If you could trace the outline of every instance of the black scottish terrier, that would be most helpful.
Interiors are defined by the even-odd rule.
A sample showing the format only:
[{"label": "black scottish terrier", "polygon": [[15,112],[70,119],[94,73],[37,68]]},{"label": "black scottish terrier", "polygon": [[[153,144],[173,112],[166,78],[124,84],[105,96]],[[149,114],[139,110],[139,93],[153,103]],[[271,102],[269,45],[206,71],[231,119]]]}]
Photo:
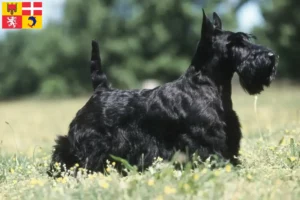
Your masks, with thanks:
[{"label": "black scottish terrier", "polygon": [[196,152],[203,160],[212,155],[217,155],[222,158],[230,161],[234,164],[238,163],[237,157],[240,145],[241,133],[239,120],[232,106],[231,93],[231,82],[234,72],[238,73],[241,85],[249,94],[258,94],[263,90],[264,86],[268,86],[275,76],[277,61],[275,54],[269,49],[251,42],[252,35],[240,32],[234,32],[222,30],[222,23],[218,15],[213,13],[213,23],[208,19],[203,10],[203,17],[201,37],[190,66],[183,75],[174,81],[153,89],[135,90],[121,90],[111,88],[102,69],[98,44],[93,40],[92,45],[91,76],[94,89],[94,93],[83,108],[79,110],[70,125],[68,136],[59,136],[53,154],[51,172],[55,162],[65,164],[66,169],[72,167],[75,163],[84,168],[94,171],[104,171],[107,160],[111,160],[110,154],[126,159],[130,164],[136,165],[140,169],[151,165],[155,157],[160,157],[166,160],[170,160],[176,151],[187,152],[190,156]]}]

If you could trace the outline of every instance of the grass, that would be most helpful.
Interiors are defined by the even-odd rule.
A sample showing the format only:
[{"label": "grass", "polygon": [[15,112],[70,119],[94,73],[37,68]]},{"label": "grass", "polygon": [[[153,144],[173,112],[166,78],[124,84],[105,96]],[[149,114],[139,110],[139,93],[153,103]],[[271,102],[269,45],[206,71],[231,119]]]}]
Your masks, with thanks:
[{"label": "grass", "polygon": [[208,162],[203,164],[195,163],[199,166],[193,170],[188,167],[182,170],[175,170],[170,164],[158,159],[149,170],[141,174],[131,170],[128,177],[122,177],[114,171],[114,163],[110,163],[107,175],[99,174],[87,175],[84,170],[80,169],[81,175],[76,179],[67,176],[56,180],[47,177],[45,172],[48,168],[51,150],[56,135],[66,133],[69,123],[79,108],[86,102],[87,98],[83,98],[60,100],[28,100],[9,102],[0,102],[1,117],[0,122],[0,199],[119,199],[244,199],[300,199],[300,92],[299,88],[284,84],[277,84],[268,89],[258,97],[256,109],[254,107],[254,97],[247,95],[238,87],[234,87],[233,101],[235,109],[240,117],[244,137],[242,141],[241,152],[242,166],[235,168],[228,164],[222,168],[210,170]]}]

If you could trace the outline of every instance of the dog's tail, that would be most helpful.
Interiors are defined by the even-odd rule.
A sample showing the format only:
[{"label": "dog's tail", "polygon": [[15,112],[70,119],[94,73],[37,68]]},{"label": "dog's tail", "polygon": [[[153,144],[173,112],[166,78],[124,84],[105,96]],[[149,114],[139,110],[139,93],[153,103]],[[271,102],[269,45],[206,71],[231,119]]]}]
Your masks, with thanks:
[{"label": "dog's tail", "polygon": [[49,176],[56,177],[57,177],[61,176],[61,172],[62,172],[72,167],[77,163],[78,163],[78,159],[75,155],[71,144],[68,138],[68,136],[59,136],[56,141],[56,145],[54,147],[54,151],[52,155],[52,160],[50,166],[50,170],[47,172]]},{"label": "dog's tail", "polygon": [[109,88],[109,84],[106,76],[103,71],[102,66],[100,55],[100,52],[98,43],[94,40],[92,42],[91,62],[90,68],[91,72],[91,76],[93,88],[95,91],[97,87],[101,88]]}]

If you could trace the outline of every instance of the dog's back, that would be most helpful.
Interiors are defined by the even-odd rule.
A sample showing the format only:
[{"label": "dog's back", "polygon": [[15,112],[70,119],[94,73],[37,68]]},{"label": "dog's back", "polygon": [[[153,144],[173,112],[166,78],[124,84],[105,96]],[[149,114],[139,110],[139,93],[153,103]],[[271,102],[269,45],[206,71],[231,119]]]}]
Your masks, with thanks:
[{"label": "dog's back", "polygon": [[[70,126],[68,137],[60,137],[57,142],[53,156],[53,163],[58,162],[65,163],[67,168],[77,163],[81,166],[96,171],[104,171],[106,164],[106,159],[111,160],[110,154],[124,158],[141,169],[150,166],[154,157],[161,157],[167,160],[171,158],[175,151],[179,150],[184,152],[187,146],[191,152],[195,152],[199,146],[205,146],[213,142],[209,136],[207,137],[205,133],[213,128],[208,126],[200,128],[197,124],[199,120],[207,121],[207,118],[213,117],[215,120],[214,125],[219,129],[224,124],[218,117],[218,113],[208,115],[207,111],[220,107],[221,103],[215,94],[217,91],[211,87],[191,88],[187,82],[190,77],[182,77],[182,78],[151,90],[130,90],[106,89],[96,91],[83,108],[78,111]],[[203,148],[200,153],[202,158],[207,158],[210,150]],[[224,144],[220,140],[219,145],[213,148],[216,150],[224,148]],[[197,135],[188,135],[193,128],[198,131]],[[210,99],[203,98],[204,93],[211,93]],[[220,129],[218,137],[225,137],[225,133]]]}]

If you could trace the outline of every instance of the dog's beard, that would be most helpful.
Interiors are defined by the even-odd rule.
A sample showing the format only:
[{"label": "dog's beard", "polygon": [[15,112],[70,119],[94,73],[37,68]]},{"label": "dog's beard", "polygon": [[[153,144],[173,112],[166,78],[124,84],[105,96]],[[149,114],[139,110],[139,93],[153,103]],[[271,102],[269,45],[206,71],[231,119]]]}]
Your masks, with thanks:
[{"label": "dog's beard", "polygon": [[259,94],[264,88],[264,86],[269,86],[272,81],[275,77],[276,71],[276,61],[271,60],[261,55],[257,55],[255,59],[248,59],[244,61],[238,66],[236,71],[238,73],[241,86],[251,95],[255,94]]}]

